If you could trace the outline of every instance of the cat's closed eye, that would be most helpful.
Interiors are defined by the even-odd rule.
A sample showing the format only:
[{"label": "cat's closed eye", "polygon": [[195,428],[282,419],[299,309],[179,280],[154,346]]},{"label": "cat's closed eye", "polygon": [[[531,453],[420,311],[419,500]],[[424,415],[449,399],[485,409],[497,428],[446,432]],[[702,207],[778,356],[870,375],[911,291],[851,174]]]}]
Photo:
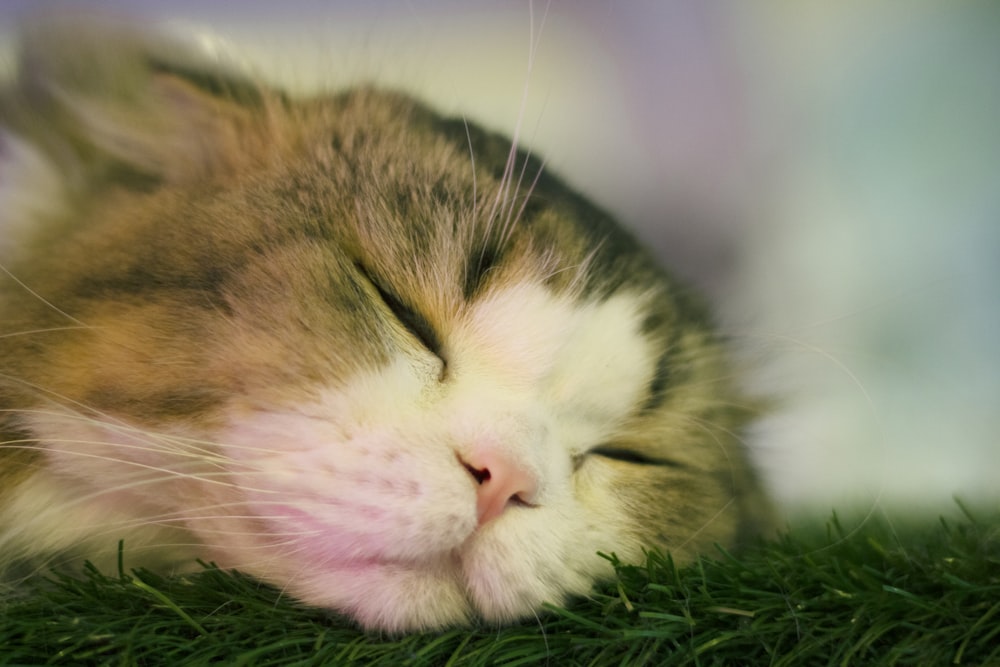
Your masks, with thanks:
[{"label": "cat's closed eye", "polygon": [[574,456],[572,462],[574,471],[579,469],[588,457],[599,457],[606,460],[638,466],[658,466],[676,468],[684,468],[683,464],[665,457],[655,457],[633,449],[611,445],[602,445],[591,449],[584,453]]},{"label": "cat's closed eye", "polygon": [[605,445],[590,450],[590,454],[617,461],[641,465],[652,465],[677,466],[678,464],[667,459],[650,456],[635,450]]},{"label": "cat's closed eye", "polygon": [[355,266],[364,278],[375,290],[381,301],[393,315],[396,319],[426,350],[434,355],[441,363],[439,381],[443,381],[447,375],[448,365],[441,340],[434,328],[427,319],[415,309],[407,304],[375,278],[363,264],[356,262]]}]

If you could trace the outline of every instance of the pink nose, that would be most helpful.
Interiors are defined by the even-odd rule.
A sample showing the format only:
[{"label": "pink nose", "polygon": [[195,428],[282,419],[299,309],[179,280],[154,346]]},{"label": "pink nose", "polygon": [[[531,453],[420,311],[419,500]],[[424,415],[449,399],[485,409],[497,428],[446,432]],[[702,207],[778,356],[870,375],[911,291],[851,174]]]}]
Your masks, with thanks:
[{"label": "pink nose", "polygon": [[500,516],[511,504],[531,505],[538,489],[536,477],[518,466],[514,462],[495,452],[488,451],[475,453],[465,458],[460,458],[460,461],[477,483],[477,509],[478,523],[480,527]]}]

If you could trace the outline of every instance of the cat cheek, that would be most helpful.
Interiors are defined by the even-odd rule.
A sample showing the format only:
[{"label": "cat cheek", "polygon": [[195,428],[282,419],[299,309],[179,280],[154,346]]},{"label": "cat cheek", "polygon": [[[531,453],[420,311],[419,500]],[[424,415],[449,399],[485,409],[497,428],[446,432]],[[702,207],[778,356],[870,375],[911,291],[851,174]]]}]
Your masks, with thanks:
[{"label": "cat cheek", "polygon": [[420,559],[456,548],[476,529],[476,486],[470,474],[457,461],[451,449],[432,446],[441,440],[416,429],[387,429],[344,432],[325,421],[291,414],[263,413],[229,428],[225,438],[251,512],[265,520],[270,533],[288,536],[289,542],[299,546],[309,559],[330,563],[333,558]]}]

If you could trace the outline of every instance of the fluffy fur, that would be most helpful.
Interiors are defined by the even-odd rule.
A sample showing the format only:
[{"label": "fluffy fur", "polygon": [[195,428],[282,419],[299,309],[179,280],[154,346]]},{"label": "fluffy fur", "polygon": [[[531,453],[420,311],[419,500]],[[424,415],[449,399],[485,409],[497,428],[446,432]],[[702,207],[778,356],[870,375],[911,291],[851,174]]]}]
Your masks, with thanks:
[{"label": "fluffy fur", "polygon": [[309,603],[344,611],[365,626],[397,631],[519,618],[586,590],[610,569],[597,551],[613,551],[627,562],[658,546],[682,560],[755,527],[763,507],[739,441],[748,412],[703,306],[664,273],[626,231],[542,168],[541,162],[463,119],[443,118],[408,97],[365,88],[312,99],[288,98],[132,28],[49,24],[25,35],[20,73],[3,98],[3,204],[0,288],[0,557],[11,572],[83,558],[105,563],[123,539],[128,563],[182,570],[199,558],[250,573]]}]

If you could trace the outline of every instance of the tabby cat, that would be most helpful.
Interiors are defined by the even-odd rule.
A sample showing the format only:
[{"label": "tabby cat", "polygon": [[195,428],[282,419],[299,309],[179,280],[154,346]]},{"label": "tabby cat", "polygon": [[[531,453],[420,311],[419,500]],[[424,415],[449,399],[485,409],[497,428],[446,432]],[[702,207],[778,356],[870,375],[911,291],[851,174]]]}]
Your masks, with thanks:
[{"label": "tabby cat", "polygon": [[669,550],[679,561],[738,539],[757,524],[762,504],[739,437],[750,412],[704,306],[668,276],[625,230],[506,139],[458,118],[442,117],[408,96],[364,87],[308,99],[291,99],[163,37],[112,24],[81,26],[50,21],[23,34],[19,69],[0,99],[0,560],[9,575],[83,560],[112,568],[121,539],[126,563],[183,572],[200,559],[252,574],[307,603],[343,612],[365,627],[398,632],[474,622],[505,623],[585,592],[612,569],[599,550],[636,562],[648,546]]}]

